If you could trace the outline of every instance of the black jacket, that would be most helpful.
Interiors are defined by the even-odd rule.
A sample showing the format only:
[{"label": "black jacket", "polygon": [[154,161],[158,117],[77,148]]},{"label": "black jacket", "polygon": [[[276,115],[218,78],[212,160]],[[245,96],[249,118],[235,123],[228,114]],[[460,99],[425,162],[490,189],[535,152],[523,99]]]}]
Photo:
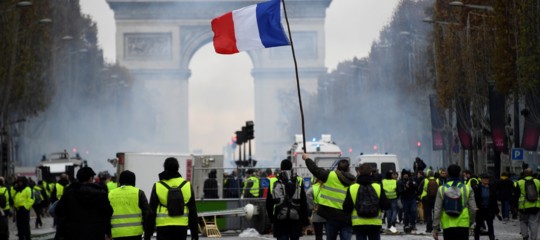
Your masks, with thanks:
[{"label": "black jacket", "polygon": [[[346,213],[342,210],[321,205],[320,204],[318,210],[317,214],[327,219],[331,219],[342,222],[349,223],[351,222],[351,217],[350,213]],[[316,178],[326,182],[331,171],[326,169],[320,168],[316,165],[314,161],[309,158],[305,160],[307,166],[309,170]],[[336,171],[339,179],[342,184],[347,187],[355,183],[356,179],[352,174],[348,172],[344,172],[337,170]]]},{"label": "black jacket", "polygon": [[414,178],[409,177],[408,180],[400,179],[397,183],[397,190],[398,194],[402,200],[409,200],[416,199],[417,197],[418,184]]},{"label": "black jacket", "polygon": [[514,183],[511,179],[507,178],[508,179],[500,180],[496,183],[497,199],[497,200],[502,201],[513,201],[514,197]]},{"label": "black jacket", "polygon": [[[349,190],[348,188],[346,197],[343,204],[343,211],[348,214],[351,215],[353,210],[355,210],[355,207]],[[381,184],[380,194],[381,193],[379,200],[380,207],[382,211],[389,209],[391,206],[390,202],[387,198]],[[357,182],[362,185],[370,185],[375,182],[374,181],[373,177],[369,176],[359,176]]]},{"label": "black jacket", "polygon": [[219,198],[218,193],[218,184],[216,178],[214,177],[215,178],[210,178],[206,179],[204,183],[203,190],[204,195],[203,195],[205,199],[215,199]]},{"label": "black jacket", "polygon": [[75,183],[68,186],[65,190],[55,209],[55,215],[63,219],[63,232],[59,234],[66,239],[91,240],[104,239],[105,234],[111,235],[111,226],[110,221],[113,211],[108,198],[107,191],[94,183]]},{"label": "black jacket", "polygon": [[491,184],[488,186],[489,190],[489,204],[487,208],[482,206],[482,190],[483,186],[484,185],[480,184],[474,189],[473,188],[475,200],[478,209],[483,210],[481,211],[489,212],[490,216],[493,217],[499,213],[498,203],[497,202],[496,191],[495,186]]},{"label": "black jacket", "polygon": [[[157,209],[160,203],[156,191],[156,187],[154,183],[150,197],[149,204],[149,209],[148,220],[145,224],[144,230],[144,239],[150,239],[154,232],[155,228],[156,221]],[[189,212],[188,219],[188,226],[191,232],[192,239],[198,239],[198,217],[195,200],[195,196],[192,187],[191,190],[191,197],[186,206]],[[181,175],[177,172],[171,172],[165,171],[159,174],[159,180],[166,180],[181,177]]]},{"label": "black jacket", "polygon": [[[310,224],[309,220],[309,216],[307,203],[307,199],[305,191],[303,181],[300,188],[301,189],[300,196],[300,207],[299,211],[300,219],[298,220],[278,220],[274,218],[274,206],[276,203],[275,199],[273,199],[273,195],[268,192],[266,200],[266,210],[269,218],[273,224],[273,231],[274,237],[281,236],[279,235],[287,234],[290,236],[302,236],[302,227]],[[281,180],[277,180],[279,181],[274,184],[276,184]]]}]

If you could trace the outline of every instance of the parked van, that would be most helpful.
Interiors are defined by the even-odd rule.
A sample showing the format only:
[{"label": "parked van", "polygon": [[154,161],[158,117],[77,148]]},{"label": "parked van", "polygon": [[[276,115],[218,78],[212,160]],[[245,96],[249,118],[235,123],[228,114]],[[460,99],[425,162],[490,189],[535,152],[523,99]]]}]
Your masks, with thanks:
[{"label": "parked van", "polygon": [[357,155],[356,159],[356,166],[366,163],[371,165],[372,169],[378,169],[380,174],[384,177],[388,171],[398,172],[401,171],[397,155],[393,154],[362,154],[358,156]]}]

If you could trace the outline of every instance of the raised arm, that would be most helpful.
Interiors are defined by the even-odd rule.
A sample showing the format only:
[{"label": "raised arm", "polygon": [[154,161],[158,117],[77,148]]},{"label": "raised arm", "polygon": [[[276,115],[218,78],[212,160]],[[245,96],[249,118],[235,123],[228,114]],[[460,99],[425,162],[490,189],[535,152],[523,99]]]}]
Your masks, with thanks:
[{"label": "raised arm", "polygon": [[313,175],[315,177],[325,182],[327,181],[330,170],[328,170],[318,167],[312,159],[310,159],[307,153],[303,153],[302,157],[305,162],[308,169]]}]

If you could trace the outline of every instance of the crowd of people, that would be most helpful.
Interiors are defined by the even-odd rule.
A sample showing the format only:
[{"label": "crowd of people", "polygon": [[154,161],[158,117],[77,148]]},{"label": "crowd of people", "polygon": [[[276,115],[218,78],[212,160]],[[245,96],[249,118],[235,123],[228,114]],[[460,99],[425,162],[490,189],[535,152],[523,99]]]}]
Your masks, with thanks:
[{"label": "crowd of people", "polygon": [[40,181],[36,184],[31,179],[24,177],[18,177],[12,186],[7,186],[5,180],[0,177],[0,240],[9,240],[9,234],[8,220],[13,217],[17,227],[17,235],[19,240],[31,240],[30,223],[30,211],[33,207],[36,214],[35,228],[43,227],[41,216],[48,214],[54,218],[54,226],[56,227],[55,240],[73,240],[120,239],[124,240],[149,239],[156,233],[158,239],[187,239],[188,231],[191,231],[191,239],[198,239],[198,219],[193,190],[190,183],[179,174],[179,164],[177,158],[167,158],[164,162],[164,171],[158,174],[159,181],[155,183],[148,200],[144,191],[136,187],[136,177],[134,173],[127,170],[120,173],[117,183],[109,173],[100,174],[98,178],[91,167],[82,167],[77,171],[75,179],[71,179],[63,173],[55,183]]},{"label": "crowd of people", "polygon": [[[518,179],[512,179],[508,173],[504,173],[498,178],[484,173],[478,176],[467,170],[462,171],[458,165],[452,164],[446,169],[431,170],[419,157],[415,159],[412,171],[403,169],[401,173],[390,171],[382,175],[368,164],[362,164],[355,167],[356,177],[350,173],[351,166],[347,160],[339,160],[335,170],[322,169],[304,153],[303,158],[313,177],[312,185],[305,191],[301,180],[295,181],[297,177],[284,177],[291,175],[290,161],[284,160],[266,199],[267,211],[274,225],[273,235],[278,239],[299,239],[303,234],[303,228],[311,226],[317,240],[323,239],[323,233],[326,232],[326,239],[351,239],[354,234],[358,240],[379,240],[382,232],[399,233],[396,224],[402,224],[404,233],[418,233],[417,224],[421,222],[426,224],[425,233],[432,235],[434,239],[438,239],[441,232],[444,239],[469,239],[469,235],[473,235],[475,240],[479,240],[481,235],[487,235],[490,240],[495,240],[496,233],[492,223],[496,217],[504,223],[519,217],[521,235],[525,240],[537,238],[540,204],[540,182],[530,168],[524,169]],[[281,184],[285,184],[284,194],[277,190]],[[288,215],[283,213],[295,212],[299,214]],[[301,188],[287,187],[295,184]],[[296,192],[300,194],[298,198],[293,197]]]},{"label": "crowd of people", "polygon": [[[485,174],[476,175],[453,164],[444,169],[435,170],[428,166],[419,158],[415,159],[412,171],[404,169],[399,172],[389,171],[382,174],[367,164],[352,167],[347,159],[338,160],[335,169],[320,168],[306,153],[301,156],[313,177],[310,186],[306,188],[304,179],[297,175],[289,159],[284,159],[275,171],[268,169],[258,172],[252,169],[246,171],[243,178],[238,177],[236,171],[224,176],[223,193],[217,194],[216,170],[211,170],[204,184],[204,198],[265,198],[267,214],[273,225],[272,234],[278,239],[299,239],[310,227],[317,240],[323,239],[324,233],[328,240],[340,239],[346,240],[355,235],[358,240],[379,240],[382,232],[398,233],[397,223],[401,225],[404,233],[418,233],[417,223],[422,222],[426,225],[425,232],[437,239],[441,232],[445,239],[469,239],[470,233],[478,240],[482,234],[494,240],[496,233],[492,223],[496,217],[504,223],[519,217],[520,229],[523,239],[537,239],[538,225],[540,214],[540,179],[527,167],[516,180],[507,173],[502,173],[499,178]],[[198,239],[198,217],[193,189],[190,182],[180,175],[178,160],[174,158],[166,158],[163,165],[164,171],[158,174],[159,181],[155,183],[148,199],[144,191],[136,187],[136,175],[131,171],[122,171],[117,180],[108,173],[100,173],[98,177],[91,167],[82,167],[77,171],[75,180],[63,173],[56,182],[37,181],[24,177],[17,177],[10,187],[0,176],[0,240],[9,239],[8,222],[10,217],[16,222],[18,240],[30,239],[30,210],[35,210],[35,228],[43,227],[42,216],[52,215],[56,229],[55,239],[151,239],[155,232],[159,239],[187,239],[189,229],[192,239]]]}]

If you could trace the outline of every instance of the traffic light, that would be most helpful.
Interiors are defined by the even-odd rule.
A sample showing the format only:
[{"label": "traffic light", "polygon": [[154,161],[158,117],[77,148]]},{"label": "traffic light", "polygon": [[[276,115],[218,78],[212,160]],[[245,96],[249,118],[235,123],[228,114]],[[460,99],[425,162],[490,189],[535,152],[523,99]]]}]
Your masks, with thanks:
[{"label": "traffic light", "polygon": [[250,160],[246,161],[248,164],[248,166],[255,167],[257,164],[257,160],[253,159],[248,159]]},{"label": "traffic light", "polygon": [[235,132],[236,136],[235,138],[235,142],[237,145],[241,145],[245,142],[247,142],[243,139],[245,139],[244,135],[245,135],[243,131],[237,131]]},{"label": "traffic light", "polygon": [[242,131],[243,136],[242,139],[242,143],[244,143],[248,142],[249,139],[247,134],[247,130],[246,126],[243,126],[241,131]]},{"label": "traffic light", "polygon": [[251,140],[254,139],[254,122],[252,121],[246,121],[246,127],[245,125],[246,133],[245,131],[247,140]]},{"label": "traffic light", "polygon": [[421,141],[417,141],[417,144],[416,144],[419,149],[422,145]]}]

